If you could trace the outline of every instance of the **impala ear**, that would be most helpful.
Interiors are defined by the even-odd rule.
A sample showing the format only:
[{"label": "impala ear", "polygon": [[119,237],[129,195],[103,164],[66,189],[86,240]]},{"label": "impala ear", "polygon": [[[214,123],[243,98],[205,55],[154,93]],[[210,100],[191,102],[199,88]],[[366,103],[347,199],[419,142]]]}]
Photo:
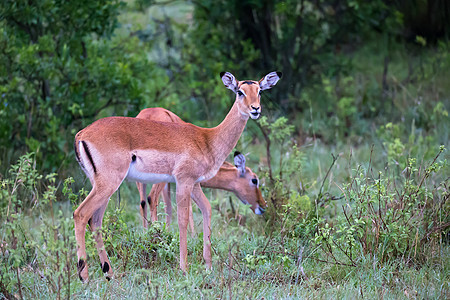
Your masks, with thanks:
[{"label": "impala ear", "polygon": [[227,88],[231,90],[235,93],[237,92],[237,82],[235,78],[231,73],[227,72],[222,72],[221,71],[220,76],[224,84]]},{"label": "impala ear", "polygon": [[240,176],[243,177],[245,174],[245,156],[241,153],[237,151],[234,154],[234,163],[236,167],[239,171],[240,172]]},{"label": "impala ear", "polygon": [[266,90],[271,88],[276,85],[276,84],[278,81],[282,76],[282,72],[271,72],[265,76],[259,81],[260,89],[262,90]]}]

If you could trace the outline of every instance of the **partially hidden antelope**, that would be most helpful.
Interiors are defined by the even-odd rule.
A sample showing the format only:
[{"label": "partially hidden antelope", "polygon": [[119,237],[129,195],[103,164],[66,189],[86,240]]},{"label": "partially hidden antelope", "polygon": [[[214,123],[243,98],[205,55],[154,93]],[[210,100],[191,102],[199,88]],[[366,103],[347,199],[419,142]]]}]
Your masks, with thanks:
[{"label": "partially hidden antelope", "polygon": [[192,197],[200,209],[203,217],[203,256],[207,267],[211,269],[211,245],[210,240],[211,206],[201,189],[199,182],[213,178],[237,143],[249,118],[256,119],[261,115],[260,92],[272,88],[282,76],[281,72],[271,72],[258,81],[237,81],[231,73],[223,72],[220,77],[225,86],[236,94],[235,102],[224,120],[215,128],[203,128],[187,123],[172,123],[152,121],[129,117],[110,117],[99,119],[76,134],[74,143],[77,161],[90,180],[92,189],[86,198],[74,212],[75,234],[77,246],[77,263],[78,275],[83,282],[88,281],[88,269],[86,261],[85,234],[87,224],[93,233],[103,272],[108,280],[113,276],[112,267],[106,253],[101,232],[102,219],[110,197],[117,190],[124,179],[145,183],[176,182],[176,198],[180,245],[180,267],[184,274],[187,270],[187,226]]},{"label": "partially hidden antelope", "polygon": [[[259,180],[257,175],[249,168],[245,166],[245,156],[239,152],[235,152],[234,157],[234,165],[228,162],[224,162],[214,177],[208,180],[200,182],[201,187],[227,190],[233,192],[243,204],[248,204],[254,213],[258,215],[263,214],[266,203],[263,198],[259,186]],[[170,226],[172,215],[172,209],[169,183],[162,183],[154,184],[146,199],[146,183],[136,182],[140,196],[140,211],[144,227],[148,228],[147,209],[147,202],[150,209],[150,218],[152,222],[157,221],[157,209],[159,197],[162,194],[165,203],[166,225]],[[172,112],[164,108],[157,107],[153,108],[147,108],[141,111],[135,118],[164,122],[186,123],[182,119]],[[189,217],[189,226],[192,233],[194,232],[194,227],[192,213],[190,208]]]}]

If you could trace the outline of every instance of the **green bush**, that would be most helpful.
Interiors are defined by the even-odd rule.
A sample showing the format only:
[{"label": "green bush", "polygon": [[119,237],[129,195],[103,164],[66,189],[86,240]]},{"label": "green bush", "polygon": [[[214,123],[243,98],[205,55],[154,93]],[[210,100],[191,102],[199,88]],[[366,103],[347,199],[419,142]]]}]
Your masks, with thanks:
[{"label": "green bush", "polygon": [[141,228],[130,228],[124,220],[124,214],[119,208],[114,211],[107,212],[103,221],[104,225],[102,231],[106,250],[110,257],[115,261],[120,262],[120,265],[115,265],[114,267],[124,272],[131,268],[148,269],[160,264],[171,263],[176,263],[178,248],[177,236],[166,229],[164,224],[157,222],[153,222],[148,229],[143,231]]},{"label": "green bush", "polygon": [[448,215],[447,211],[449,194],[447,189],[445,176],[448,165],[446,160],[437,161],[444,149],[442,145],[440,150],[433,160],[425,165],[417,165],[416,159],[410,158],[403,172],[398,176],[388,168],[383,172],[374,173],[371,166],[364,168],[359,166],[352,177],[351,181],[345,188],[345,202],[342,206],[342,215],[335,219],[332,226],[327,222],[321,222],[313,240],[333,262],[357,266],[361,255],[373,257],[380,266],[397,258],[422,263],[432,258],[436,249],[442,242],[442,238],[448,230]]},{"label": "green bush", "polygon": [[75,133],[98,118],[113,115],[135,116],[143,108],[159,103],[163,106],[176,102],[178,98],[158,96],[169,80],[164,71],[147,58],[147,49],[137,37],[129,36],[124,37],[112,34],[117,27],[117,17],[123,3],[119,1],[92,1],[62,2],[51,0],[43,1],[7,1],[0,7],[0,52],[2,52],[0,74],[0,158],[4,172],[9,163],[28,151],[36,154],[41,168],[47,172],[58,172],[61,177],[68,177],[67,168],[75,163],[73,152],[73,140]]},{"label": "green bush", "polygon": [[[37,171],[34,154],[31,153],[20,157],[16,165],[11,165],[10,174],[1,180],[0,207],[0,221],[2,225],[0,230],[1,244],[0,262],[1,267],[0,284],[0,292],[7,298],[18,293],[22,299],[23,289],[29,289],[31,294],[35,293],[34,279],[28,275],[24,275],[25,271],[30,269],[47,283],[52,292],[60,298],[70,294],[71,275],[75,273],[75,238],[73,234],[73,222],[70,213],[64,210],[65,204],[57,204],[56,197],[57,190],[56,181],[56,174],[51,174],[44,177]],[[71,193],[68,197],[77,198],[75,194]],[[30,227],[37,228],[30,232]]]}]

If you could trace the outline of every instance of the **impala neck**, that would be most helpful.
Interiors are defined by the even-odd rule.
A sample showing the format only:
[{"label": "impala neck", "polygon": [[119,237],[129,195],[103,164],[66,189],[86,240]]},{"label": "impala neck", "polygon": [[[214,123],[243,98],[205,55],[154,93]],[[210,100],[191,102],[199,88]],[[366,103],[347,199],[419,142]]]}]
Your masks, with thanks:
[{"label": "impala neck", "polygon": [[231,109],[223,121],[216,127],[212,129],[213,133],[212,135],[211,148],[213,149],[215,161],[219,164],[216,168],[220,167],[230,153],[236,145],[244,129],[249,117],[243,115],[239,112],[238,107],[237,101],[235,101]]},{"label": "impala neck", "polygon": [[223,171],[221,167],[218,172],[215,176],[208,180],[201,182],[201,186],[203,187],[210,188],[221,189],[229,191],[234,191],[233,181],[235,177],[227,176],[227,171]]}]

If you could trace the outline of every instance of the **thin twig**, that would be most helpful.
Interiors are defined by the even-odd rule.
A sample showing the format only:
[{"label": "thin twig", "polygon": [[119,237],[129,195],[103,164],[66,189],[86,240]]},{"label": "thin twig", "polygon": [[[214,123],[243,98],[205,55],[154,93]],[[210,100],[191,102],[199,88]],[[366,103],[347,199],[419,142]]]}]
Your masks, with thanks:
[{"label": "thin twig", "polygon": [[348,216],[347,215],[345,208],[345,207],[343,204],[342,206],[344,214],[344,216],[345,216],[347,221],[350,226],[352,225],[350,221]]},{"label": "thin twig", "polygon": [[442,150],[440,150],[435,157],[431,163],[427,169],[426,167],[425,172],[425,173],[421,180],[421,181],[415,193],[414,192],[415,196],[419,191],[424,181],[431,173],[431,171],[428,171],[428,168],[430,167],[435,163],[437,159],[440,155],[442,152]]},{"label": "thin twig", "polygon": [[425,239],[429,238],[430,235],[435,232],[439,231],[443,231],[450,227],[450,222],[448,222],[436,227],[435,227],[425,234],[425,236],[421,239],[420,243],[422,243]]},{"label": "thin twig", "polygon": [[22,290],[21,282],[20,280],[19,273],[19,269],[17,266],[16,270],[17,276],[17,280],[19,293],[20,299],[23,299]]},{"label": "thin twig", "polygon": [[344,263],[343,263],[336,261],[335,262],[331,261],[327,261],[316,258],[310,257],[312,259],[320,262],[327,263],[331,263],[336,265],[340,265],[352,267],[357,267],[352,265],[351,265]]},{"label": "thin twig", "polygon": [[[238,270],[237,270],[228,264],[227,263],[225,260],[223,263],[232,270],[236,272],[241,275],[244,273],[242,272]],[[216,256],[220,256],[219,255],[215,248],[213,247],[211,247],[214,252]]]},{"label": "thin twig", "polygon": [[[301,247],[299,253],[298,257],[297,264],[302,275],[307,281],[308,279],[308,278],[305,273],[302,264],[302,256],[304,248],[305,247]],[[295,283],[296,284],[298,283],[299,273],[297,273],[297,275]]]},{"label": "thin twig", "polygon": [[344,251],[340,245],[333,240],[333,242],[341,251],[342,252],[349,258],[353,265],[354,266],[356,267],[356,263],[354,261],[351,257],[351,256],[348,255],[347,251]]},{"label": "thin twig", "polygon": [[331,154],[331,155],[333,159],[331,164],[322,182],[317,199],[321,198],[324,184],[327,178],[328,177],[333,166],[339,157],[338,155]]},{"label": "thin twig", "polygon": [[381,210],[382,212],[381,205],[381,174],[379,174],[379,179],[378,196],[379,207],[378,208],[379,216],[385,228],[385,229],[389,230],[388,229],[382,217],[382,215]]},{"label": "thin twig", "polygon": [[272,185],[273,185],[274,181],[272,173],[271,156],[270,154],[271,142],[267,132],[266,131],[261,125],[259,122],[255,122],[255,123],[261,131],[266,141],[266,151],[267,161],[269,169],[269,178]]}]

